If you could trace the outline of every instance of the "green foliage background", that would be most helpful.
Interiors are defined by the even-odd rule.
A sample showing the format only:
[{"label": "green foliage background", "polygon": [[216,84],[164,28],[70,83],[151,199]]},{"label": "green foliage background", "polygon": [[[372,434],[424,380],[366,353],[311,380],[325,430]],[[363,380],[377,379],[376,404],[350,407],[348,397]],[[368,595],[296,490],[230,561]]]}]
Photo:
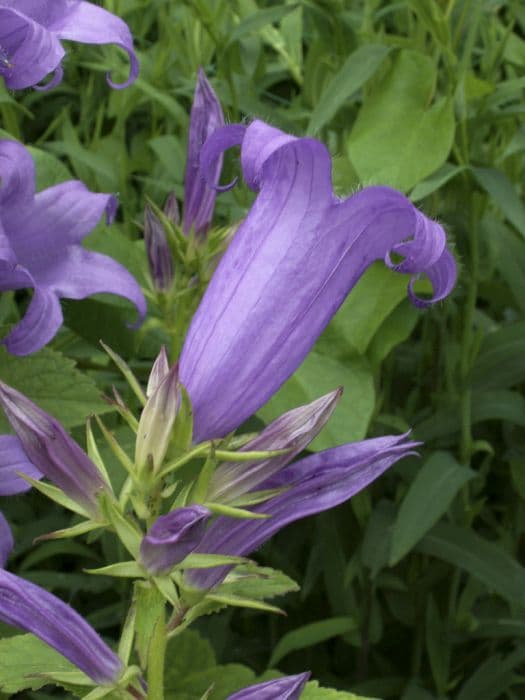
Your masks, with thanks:
[{"label": "green foliage background", "polygon": [[[286,619],[253,611],[228,611],[197,624],[205,648],[201,670],[220,664],[251,666],[260,676],[269,666],[290,674],[309,669],[321,684],[370,696],[408,700],[518,700],[525,691],[525,569],[522,565],[525,528],[525,243],[524,169],[525,7],[520,0],[307,0],[284,2],[247,0],[106,0],[102,5],[124,18],[133,30],[141,63],[140,77],[132,88],[114,92],[105,85],[105,71],[124,78],[127,64],[116,49],[68,45],[64,83],[50,93],[0,91],[2,132],[33,146],[41,187],[75,176],[94,190],[118,192],[121,204],[118,224],[95,231],[87,244],[118,259],[146,283],[146,263],[140,228],[145,194],[160,206],[171,189],[182,199],[188,116],[197,68],[203,65],[220,97],[229,122],[259,117],[285,130],[322,139],[332,152],[334,186],[341,196],[372,182],[396,186],[447,228],[461,271],[454,297],[430,311],[418,312],[406,301],[406,280],[378,265],[370,269],[297,372],[257,416],[263,422],[342,383],[347,391],[333,420],[311,448],[320,449],[353,439],[410,429],[423,444],[420,458],[407,459],[347,505],[288,528],[262,550],[257,559],[286,572],[301,584],[301,591],[277,602],[289,612]],[[81,441],[84,415],[109,410],[99,397],[112,383],[127,391],[97,344],[100,336],[127,359],[143,377],[164,336],[153,321],[136,335],[124,326],[130,310],[112,297],[64,304],[66,326],[48,348],[26,360],[0,355],[0,377],[28,394],[67,424]],[[109,538],[93,549],[80,541],[31,544],[35,535],[69,524],[68,518],[34,495],[3,500],[2,507],[15,526],[17,546],[11,569],[68,599],[104,634],[113,636],[128,603],[127,583],[82,575],[82,569],[119,558]],[[218,199],[217,222],[227,224],[241,219],[253,196],[240,187]],[[16,319],[26,300],[8,293],[0,297],[0,323],[5,329]],[[183,672],[173,681],[175,697],[186,698]],[[227,158],[225,179],[239,168],[234,156]]]}]

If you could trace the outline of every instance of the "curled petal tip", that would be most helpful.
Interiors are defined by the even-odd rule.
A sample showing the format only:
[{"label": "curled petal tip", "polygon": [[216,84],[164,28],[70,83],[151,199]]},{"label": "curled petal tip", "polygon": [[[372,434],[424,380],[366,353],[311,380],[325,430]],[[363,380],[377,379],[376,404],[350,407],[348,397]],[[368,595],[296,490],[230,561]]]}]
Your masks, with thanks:
[{"label": "curled petal tip", "polygon": [[236,176],[232,182],[225,185],[220,185],[215,182],[213,177],[217,160],[222,156],[225,151],[232,147],[241,145],[247,128],[241,124],[225,125],[218,129],[207,139],[202,148],[200,154],[200,170],[206,182],[209,187],[218,191],[226,191],[234,187],[238,179]]}]

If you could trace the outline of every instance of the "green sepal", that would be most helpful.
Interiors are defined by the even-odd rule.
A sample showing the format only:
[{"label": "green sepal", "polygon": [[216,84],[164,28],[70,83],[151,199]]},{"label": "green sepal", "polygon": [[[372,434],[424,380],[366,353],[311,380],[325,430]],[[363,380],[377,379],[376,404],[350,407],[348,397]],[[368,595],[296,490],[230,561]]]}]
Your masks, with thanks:
[{"label": "green sepal", "polygon": [[143,407],[146,402],[146,397],[144,392],[138,381],[130,368],[125,361],[102,341],[100,341],[101,346],[117,366],[125,378],[131,388],[141,403]]},{"label": "green sepal", "polygon": [[86,437],[87,453],[91,460],[95,465],[107,484],[111,487],[111,482],[103,460],[100,454],[97,443],[96,443],[92,429],[90,417],[86,422]]},{"label": "green sepal", "polygon": [[158,472],[158,478],[163,478],[172,472],[182,467],[193,459],[204,455],[210,449],[211,442],[206,442],[198,445],[184,454],[169,462]]},{"label": "green sepal", "polygon": [[202,505],[210,510],[213,514],[223,515],[234,518],[245,519],[266,519],[270,517],[270,515],[262,513],[255,513],[251,511],[231,506],[218,503],[211,503],[207,502]]},{"label": "green sepal", "polygon": [[135,434],[137,434],[139,422],[130,410],[125,404],[117,389],[113,385],[112,389],[114,397],[106,396],[103,397],[108,404],[121,416]]},{"label": "green sepal", "polygon": [[215,453],[217,460],[232,462],[240,462],[263,461],[287,454],[291,452],[293,448],[288,448],[284,449],[263,451],[233,451],[217,449]]},{"label": "green sepal", "polygon": [[40,678],[44,678],[56,685],[63,686],[63,687],[74,686],[90,687],[95,685],[94,681],[90,679],[87,675],[80,671],[65,671],[63,672],[45,672],[37,674]]},{"label": "green sepal", "polygon": [[192,443],[193,427],[193,412],[189,396],[183,385],[180,385],[181,395],[181,400],[178,413],[173,428],[170,449],[174,449],[179,452],[186,453],[190,448]]},{"label": "green sepal", "polygon": [[226,606],[230,606],[247,608],[270,612],[286,616],[286,612],[277,607],[261,601],[253,599],[230,595],[212,594],[210,593],[206,595],[206,599],[212,602],[221,604]]},{"label": "green sepal", "polygon": [[255,505],[268,500],[289,490],[289,486],[279,488],[250,492],[239,497],[229,502],[229,505],[235,507],[243,507],[249,505]]},{"label": "green sepal", "polygon": [[170,509],[170,512],[177,508],[181,508],[186,506],[190,500],[191,493],[193,488],[193,482],[192,482],[185,485],[181,490],[175,499]]},{"label": "green sepal", "polygon": [[103,575],[124,578],[143,578],[147,576],[145,570],[135,561],[127,561],[125,562],[120,562],[110,565],[94,569],[83,569],[86,573],[94,575]]},{"label": "green sepal", "polygon": [[60,505],[73,512],[86,518],[90,518],[90,514],[80,505],[65,495],[63,491],[54,486],[37,480],[27,475],[20,472],[18,475],[33,486],[38,491]]},{"label": "green sepal", "polygon": [[245,564],[250,563],[249,559],[242,557],[230,555],[212,554],[191,553],[181,562],[174,567],[174,570],[187,569],[192,568],[199,569],[214,568],[212,567]]},{"label": "green sepal", "polygon": [[106,497],[102,497],[100,501],[104,514],[114,529],[122,543],[135,560],[139,560],[140,546],[143,535],[141,531],[121,512],[117,504],[113,501]]},{"label": "green sepal", "polygon": [[129,661],[133,647],[133,643],[135,636],[137,612],[136,602],[133,600],[128,610],[121,635],[118,648],[118,656],[126,667],[129,663]]},{"label": "green sepal", "polygon": [[135,648],[137,652],[141,666],[145,667],[147,663],[150,642],[152,637],[154,628],[165,605],[165,600],[163,596],[156,586],[154,586],[149,582],[139,581],[134,584],[133,604],[136,610],[135,623]]},{"label": "green sepal", "polygon": [[61,539],[72,538],[82,535],[97,529],[107,526],[107,523],[103,523],[89,520],[91,521],[85,521],[73,526],[41,535],[32,540],[34,544],[38,542]]},{"label": "green sepal", "polygon": [[166,600],[168,602],[174,607],[178,607],[180,603],[179,597],[175,586],[173,581],[167,576],[154,576],[153,580],[159,591]]},{"label": "green sepal", "polygon": [[209,453],[196,481],[192,491],[192,500],[197,504],[204,501],[208,492],[210,480],[215,470],[217,463],[214,446],[211,444]]},{"label": "green sepal", "polygon": [[135,467],[134,463],[118,442],[113,434],[103,423],[99,416],[95,416],[98,425],[108,445],[115,456],[135,483],[137,483],[137,476],[135,472]]}]

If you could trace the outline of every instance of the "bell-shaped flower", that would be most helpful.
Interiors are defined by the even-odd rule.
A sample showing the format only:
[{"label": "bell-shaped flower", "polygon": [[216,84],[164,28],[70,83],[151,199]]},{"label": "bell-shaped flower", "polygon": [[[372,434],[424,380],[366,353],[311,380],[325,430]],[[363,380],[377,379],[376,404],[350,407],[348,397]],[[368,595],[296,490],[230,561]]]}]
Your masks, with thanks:
[{"label": "bell-shaped flower", "polygon": [[62,39],[91,44],[115,44],[123,48],[128,54],[130,61],[129,77],[124,83],[116,84],[108,77],[108,83],[115,88],[127,88],[136,78],[139,70],[138,61],[133,48],[133,40],[127,24],[118,17],[93,3],[77,0],[0,0],[0,74],[4,79],[6,86],[11,89],[20,89],[38,85],[49,73],[54,72],[52,80],[46,85],[46,89],[56,86],[62,79],[63,71],[61,65],[65,52],[61,44]]},{"label": "bell-shaped flower", "polygon": [[109,491],[109,486],[88,456],[68,434],[59,422],[37,406],[21,393],[0,382],[0,403],[12,427],[15,432],[28,459],[38,470],[88,513],[96,518],[99,513],[97,497],[104,491]]},{"label": "bell-shaped flower", "polygon": [[207,498],[212,502],[230,502],[248,492],[253,491],[261,484],[283,468],[312,441],[325,425],[335,409],[342,393],[342,389],[338,389],[308,404],[287,412],[271,423],[255,438],[242,447],[240,452],[285,450],[284,454],[253,462],[222,462],[211,478]]},{"label": "bell-shaped flower", "polygon": [[184,191],[183,232],[187,235],[192,228],[197,235],[203,235],[207,230],[211,222],[216,198],[216,191],[208,186],[207,182],[218,184],[222,166],[222,156],[219,156],[208,170],[205,178],[201,170],[200,157],[202,146],[206,141],[216,130],[224,125],[224,118],[221,106],[217,97],[206,77],[202,69],[199,69],[196,88],[190,116],[190,121],[187,160],[184,179]]},{"label": "bell-shaped flower", "polygon": [[154,286],[157,291],[164,292],[168,291],[172,286],[174,277],[174,269],[171,251],[168,242],[166,234],[162,223],[149,205],[146,205],[144,213],[144,238],[150,273]]},{"label": "bell-shaped flower", "polygon": [[[269,500],[252,508],[253,512],[263,513],[271,517],[263,519],[235,519],[221,515],[211,523],[196,551],[202,553],[244,556],[254,551],[286,525],[297,520],[332,508],[346,501],[363,489],[401,458],[413,453],[417,443],[407,441],[406,435],[377,438],[344,445],[314,454],[289,465],[259,486],[265,489],[286,489]],[[217,567],[208,569],[185,571],[185,584],[198,589],[209,589],[219,584],[227,574],[230,567]]]},{"label": "bell-shaped flower", "polygon": [[0,143],[0,292],[28,287],[33,288],[33,296],[25,316],[11,331],[3,341],[9,352],[18,355],[26,355],[39,349],[52,339],[64,321],[59,298],[81,299],[102,292],[112,293],[131,300],[142,318],[146,314],[146,303],[139,285],[127,270],[110,257],[84,249],[80,242],[97,224],[104,213],[112,221],[116,208],[116,200],[112,195],[90,193],[80,181],[67,181],[35,194],[35,170],[31,155],[21,144],[3,139]]},{"label": "bell-shaped flower", "polygon": [[4,567],[8,557],[14,545],[13,537],[9,525],[6,520],[4,515],[0,511],[0,569]]},{"label": "bell-shaped flower", "polygon": [[[244,179],[258,194],[216,270],[190,326],[180,359],[180,377],[190,396],[194,412],[194,441],[226,436],[261,407],[293,373],[365,270],[375,261],[384,259],[397,271],[414,275],[425,274],[433,284],[434,296],[431,300],[417,299],[409,283],[409,296],[417,306],[426,306],[448,296],[456,280],[456,267],[453,257],[446,249],[446,235],[441,226],[425,217],[404,195],[390,188],[378,186],[364,188],[346,199],[339,199],[332,190],[330,157],[326,148],[314,139],[292,137],[258,120],[248,126],[232,125],[216,130],[201,150],[201,170],[212,186],[215,182],[216,164],[226,148],[240,143]],[[392,252],[404,256],[401,264],[393,265],[388,256]]]},{"label": "bell-shaped flower", "polygon": [[194,505],[177,509],[165,515],[158,517],[142,541],[140,550],[142,563],[149,572],[155,575],[169,572],[175,565],[183,560],[198,547],[203,538],[207,522],[212,513],[204,506]]},{"label": "bell-shaped flower", "polygon": [[165,352],[163,357],[162,350],[153,367],[148,384],[148,398],[141,414],[137,431],[135,451],[135,462],[138,468],[142,469],[150,460],[154,471],[158,470],[163,461],[171,441],[173,427],[179,410],[181,399],[181,390],[178,377],[178,365],[176,364],[160,379],[164,368]]},{"label": "bell-shaped flower", "polygon": [[123,664],[116,654],[111,650],[95,631],[77,612],[57,597],[40,587],[6,571],[0,569],[0,621],[34,634],[69,660],[99,685],[111,685],[117,681],[123,670]]},{"label": "bell-shaped flower", "polygon": [[309,672],[304,673],[291,676],[286,676],[266,682],[253,685],[248,687],[229,696],[226,700],[298,700],[310,676]]}]

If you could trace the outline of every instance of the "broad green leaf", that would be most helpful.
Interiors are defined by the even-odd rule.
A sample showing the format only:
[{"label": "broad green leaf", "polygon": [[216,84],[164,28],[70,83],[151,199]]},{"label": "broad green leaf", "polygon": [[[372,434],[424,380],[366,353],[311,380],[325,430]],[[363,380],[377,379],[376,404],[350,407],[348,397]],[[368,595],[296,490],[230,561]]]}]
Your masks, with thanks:
[{"label": "broad green leaf", "polygon": [[514,225],[521,235],[525,237],[525,206],[516,191],[512,182],[502,171],[491,168],[485,168],[473,167],[472,171],[480,186],[486,191],[501,210],[508,220]]},{"label": "broad green leaf", "polygon": [[494,592],[511,602],[523,604],[525,585],[525,569],[498,543],[484,539],[476,533],[458,526],[447,523],[439,523],[417,544],[417,551],[439,558],[467,572],[486,586],[490,592]]},{"label": "broad green leaf", "polygon": [[299,590],[298,584],[282,572],[268,567],[260,567],[254,563],[237,566],[229,575],[225,582],[221,584],[217,591],[226,595],[233,595],[241,597],[248,597],[261,600],[283,595],[290,592],[295,592]]},{"label": "broad green leaf", "polygon": [[24,634],[0,640],[0,690],[8,694],[15,693],[25,689],[38,689],[49,683],[48,679],[44,678],[39,674],[48,673],[63,673],[74,672],[79,674],[89,682],[87,678],[74,665],[53,649],[32,634]]},{"label": "broad green leaf", "polygon": [[448,509],[457,493],[465,483],[476,475],[473,471],[457,463],[455,459],[448,452],[435,452],[425,463],[418,472],[402,502],[392,530],[392,542],[390,556],[390,566],[396,565],[430,529]]},{"label": "broad green leaf", "polygon": [[32,156],[35,164],[36,174],[36,190],[37,192],[65,181],[73,179],[69,171],[62,161],[52,154],[40,149],[32,147],[27,147]]},{"label": "broad green leaf", "polygon": [[372,698],[366,698],[350,692],[337,690],[331,688],[319,687],[317,680],[307,683],[307,684],[301,696],[301,700],[375,700]]},{"label": "broad green leaf", "polygon": [[304,625],[287,633],[279,640],[275,646],[268,664],[269,668],[275,666],[288,654],[295,651],[309,647],[335,637],[343,635],[350,631],[355,630],[357,626],[356,620],[352,617],[336,617]]},{"label": "broad green leaf", "polygon": [[[26,395],[41,408],[55,417],[66,427],[70,427],[83,424],[89,414],[106,412],[110,409],[102,400],[94,381],[76,369],[74,361],[51,349],[45,348],[30,356],[24,357],[10,356],[4,348],[0,348],[0,379]],[[6,432],[8,428],[6,419],[0,415],[0,432]]]},{"label": "broad green leaf", "polygon": [[329,121],[351,96],[359,90],[369,78],[373,76],[391,49],[383,44],[365,44],[350,54],[343,65],[337,72],[326,86],[317,104],[312,113],[307,130],[307,135],[314,135]]},{"label": "broad green leaf", "polygon": [[396,510],[395,506],[391,501],[381,500],[374,508],[366,526],[361,552],[361,559],[364,565],[369,568],[371,577],[375,579],[380,571],[388,564],[391,546],[392,527],[396,517]]},{"label": "broad green leaf", "polygon": [[472,371],[471,382],[474,389],[504,389],[522,382],[525,378],[525,363],[523,359],[525,355],[525,320],[503,326],[497,330],[486,335],[482,342],[480,350]]},{"label": "broad green leaf", "polygon": [[336,410],[327,424],[308,448],[315,450],[322,450],[347,442],[362,439],[365,435],[374,408],[375,400],[373,377],[367,361],[363,358],[356,357],[344,363],[312,351],[295,373],[258,413],[268,423],[290,409],[310,402],[342,385],[344,389],[343,395]]},{"label": "broad green leaf", "polygon": [[415,202],[420,201],[437,190],[461,172],[465,170],[464,166],[453,165],[449,163],[444,163],[441,167],[424,180],[416,185],[410,194],[410,199]]},{"label": "broad green leaf", "polygon": [[472,422],[477,423],[486,420],[496,420],[507,421],[518,425],[525,426],[525,398],[520,392],[502,389],[500,390],[492,390],[480,392],[473,392],[472,399]]},{"label": "broad green leaf", "polygon": [[418,309],[407,299],[403,299],[401,302],[383,322],[372,339],[367,349],[367,355],[374,367],[378,367],[391,351],[398,345],[406,340],[412,332],[420,316]]},{"label": "broad green leaf", "polygon": [[397,54],[388,70],[365,100],[348,140],[348,154],[363,183],[389,184],[405,192],[439,168],[446,160],[453,143],[455,126],[452,100],[444,97],[438,98],[430,105],[435,90],[436,68],[432,58],[416,51],[404,49]]}]

